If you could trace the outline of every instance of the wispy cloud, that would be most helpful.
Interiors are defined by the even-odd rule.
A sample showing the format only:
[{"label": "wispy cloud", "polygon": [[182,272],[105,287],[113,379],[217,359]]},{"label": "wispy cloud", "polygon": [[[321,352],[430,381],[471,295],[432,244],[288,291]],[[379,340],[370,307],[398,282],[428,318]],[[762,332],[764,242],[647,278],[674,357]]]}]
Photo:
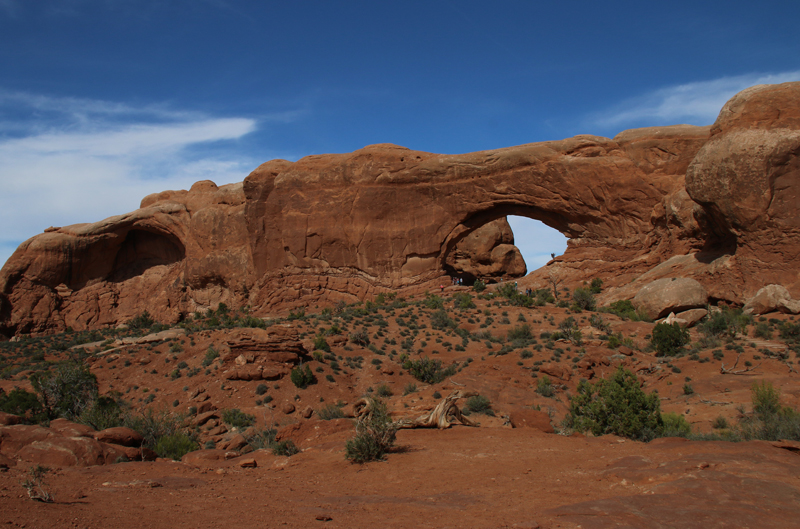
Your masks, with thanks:
[{"label": "wispy cloud", "polygon": [[589,124],[602,127],[639,126],[649,126],[679,124],[707,125],[714,122],[722,106],[734,95],[745,88],[759,84],[773,84],[800,80],[800,70],[770,74],[756,73],[721,78],[666,87],[625,101],[609,109],[590,116],[587,120]]},{"label": "wispy cloud", "polygon": [[94,221],[136,209],[145,195],[166,189],[187,189],[197,180],[210,179],[219,184],[239,181],[262,160],[252,160],[235,152],[235,148],[217,150],[228,155],[215,155],[189,148],[214,142],[233,142],[258,129],[255,119],[236,117],[215,117],[196,112],[176,110],[155,106],[135,106],[113,102],[68,98],[55,98],[33,94],[0,92],[0,114],[5,126],[0,132],[0,185],[2,189],[0,196],[0,265],[4,262],[20,242],[50,226]]}]

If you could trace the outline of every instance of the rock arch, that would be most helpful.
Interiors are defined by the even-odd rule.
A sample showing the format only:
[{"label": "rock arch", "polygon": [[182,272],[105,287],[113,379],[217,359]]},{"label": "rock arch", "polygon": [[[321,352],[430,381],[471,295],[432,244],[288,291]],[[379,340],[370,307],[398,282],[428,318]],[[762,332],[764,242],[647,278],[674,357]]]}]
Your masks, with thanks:
[{"label": "rock arch", "polygon": [[[780,283],[791,290],[800,288],[795,262],[800,255],[800,231],[796,205],[800,187],[800,82],[749,88],[727,103],[713,127],[673,126],[624,131],[612,139],[585,135],[568,139],[458,155],[426,153],[387,144],[369,146],[352,153],[310,156],[296,162],[273,160],[258,167],[242,183],[219,187],[209,181],[199,182],[188,191],[167,191],[146,197],[137,211],[91,224],[51,229],[23,243],[0,271],[0,332],[7,334],[58,329],[73,322],[85,326],[118,323],[146,308],[163,321],[176,321],[182,314],[218,303],[248,304],[260,315],[295,306],[361,299],[388,289],[423,290],[439,283],[449,252],[476,227],[508,214],[535,218],[569,237],[568,250],[553,264],[563,273],[566,287],[599,275],[607,283],[606,298],[631,298],[644,283],[663,277],[690,276],[703,283],[712,298],[740,303],[765,284]],[[524,282],[536,283],[539,271],[525,277]]]}]

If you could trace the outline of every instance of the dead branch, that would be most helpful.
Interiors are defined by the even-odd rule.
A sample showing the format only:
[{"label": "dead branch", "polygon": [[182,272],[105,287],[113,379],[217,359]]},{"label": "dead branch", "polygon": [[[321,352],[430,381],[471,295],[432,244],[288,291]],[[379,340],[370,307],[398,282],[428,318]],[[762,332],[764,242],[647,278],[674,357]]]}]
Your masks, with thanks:
[{"label": "dead branch", "polygon": [[706,404],[713,406],[720,405],[728,405],[732,403],[730,402],[725,402],[715,401],[704,399],[700,399],[700,402]]},{"label": "dead branch", "polygon": [[741,352],[737,357],[737,360],[731,368],[726,368],[724,362],[721,363],[720,373],[725,374],[742,375],[752,371],[760,367],[761,363],[755,366],[750,367],[745,369],[735,370],[739,362],[741,356]]},{"label": "dead branch", "polygon": [[459,399],[477,395],[477,393],[471,392],[464,392],[461,390],[455,390],[441,401],[435,408],[428,413],[415,419],[401,419],[395,422],[396,428],[429,428],[436,427],[440,429],[445,429],[455,423],[458,423],[469,426],[478,426],[464,416],[456,404]]}]

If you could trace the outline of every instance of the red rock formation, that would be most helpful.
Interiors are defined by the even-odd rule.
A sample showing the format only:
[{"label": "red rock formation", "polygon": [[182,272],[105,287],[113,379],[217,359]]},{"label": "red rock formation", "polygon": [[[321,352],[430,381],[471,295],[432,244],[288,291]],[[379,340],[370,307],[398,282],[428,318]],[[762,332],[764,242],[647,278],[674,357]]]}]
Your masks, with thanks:
[{"label": "red rock formation", "polygon": [[742,303],[766,283],[782,283],[791,291],[800,288],[794,265],[798,256],[797,177],[800,166],[800,82],[748,88],[727,103],[713,127],[674,126],[625,131],[613,139],[587,136],[460,155],[442,155],[414,151],[394,145],[375,145],[347,154],[310,156],[293,163],[276,159],[260,166],[241,183],[219,187],[208,181],[196,183],[190,191],[168,191],[146,197],[137,211],[92,224],[54,228],[23,243],[0,272],[0,326],[5,335],[117,324],[147,309],[161,321],[174,322],[184,314],[223,302],[233,305],[249,303],[257,315],[300,305],[364,299],[381,291],[435,286],[458,254],[458,245],[485,223],[513,214],[536,218],[571,238],[565,255],[523,280],[522,285],[545,286],[548,274],[560,274],[568,287],[597,276],[605,280],[604,300],[633,297],[646,283],[665,277],[695,277],[713,298]]},{"label": "red rock formation", "polygon": [[447,257],[446,268],[450,274],[469,280],[479,279],[492,280],[501,278],[507,280],[524,276],[526,272],[526,266],[521,254],[514,244],[514,236],[510,226],[505,218],[501,218],[486,224],[478,228],[460,241],[455,248]]}]

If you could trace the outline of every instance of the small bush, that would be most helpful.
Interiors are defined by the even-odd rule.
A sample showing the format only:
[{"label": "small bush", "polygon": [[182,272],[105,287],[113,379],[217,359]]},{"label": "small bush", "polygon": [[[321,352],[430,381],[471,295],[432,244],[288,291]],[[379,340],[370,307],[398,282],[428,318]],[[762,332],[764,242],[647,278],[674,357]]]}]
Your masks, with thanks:
[{"label": "small bush", "polygon": [[549,398],[554,396],[555,392],[550,379],[547,375],[543,375],[537,382],[537,387],[535,391],[542,396]]},{"label": "small bush", "polygon": [[476,280],[473,284],[473,289],[476,293],[480,293],[484,291],[486,288],[486,284],[484,281],[480,280]]},{"label": "small bush", "polygon": [[683,415],[675,413],[665,413],[661,415],[663,425],[662,429],[659,433],[659,437],[689,437],[692,433],[692,429],[690,425]]},{"label": "small bush", "polygon": [[443,309],[439,309],[432,315],[431,320],[431,327],[435,329],[444,330],[455,328],[457,326],[455,322],[448,316],[447,312]]},{"label": "small bush", "polygon": [[601,293],[603,281],[599,278],[594,278],[591,282],[590,286],[590,290],[592,294],[597,294]]},{"label": "small bush", "polygon": [[296,446],[293,441],[289,439],[290,440],[285,440],[275,443],[272,447],[272,451],[274,455],[285,456],[289,457],[300,452]]},{"label": "small bush", "polygon": [[475,413],[482,413],[488,415],[495,415],[491,408],[491,404],[490,400],[486,397],[481,395],[477,395],[468,398],[466,402],[466,407],[470,412]]},{"label": "small bush", "polygon": [[653,329],[651,340],[651,344],[656,351],[657,356],[673,356],[677,354],[681,348],[689,342],[689,332],[676,323],[669,325],[665,323],[658,323]]},{"label": "small bush", "polygon": [[415,361],[408,361],[404,364],[404,368],[408,369],[410,374],[419,381],[430,384],[438,383],[444,380],[445,378],[454,374],[456,367],[452,365],[446,369],[442,367],[442,362],[439,360],[430,359],[426,357]]},{"label": "small bush", "polygon": [[268,392],[268,388],[265,384],[261,383],[256,387],[255,394],[259,396],[263,395]]},{"label": "small bush", "polygon": [[150,408],[148,408],[139,413],[134,414],[130,413],[123,415],[122,425],[136,431],[144,437],[143,446],[154,450],[159,440],[163,437],[170,436],[183,431],[182,423],[183,419],[180,415],[176,415],[165,410],[155,411]]},{"label": "small bush", "polygon": [[73,420],[77,417],[86,409],[92,406],[98,395],[97,377],[89,370],[88,366],[71,361],[60,364],[51,372],[38,372],[31,376],[31,383],[39,398],[45,412],[51,419],[59,417]]},{"label": "small bush", "polygon": [[383,383],[378,386],[376,390],[376,394],[380,397],[390,397],[394,394],[393,393],[391,389],[387,384]]},{"label": "small bush", "polygon": [[345,416],[342,410],[341,406],[334,404],[330,404],[316,411],[317,414],[321,420],[329,420],[342,418]]},{"label": "small bush", "polygon": [[164,436],[159,439],[156,444],[154,450],[159,457],[179,460],[188,453],[199,449],[199,445],[195,439],[183,432],[176,432],[176,433]]},{"label": "small bush", "polygon": [[700,331],[705,335],[709,337],[723,338],[726,337],[735,338],[738,333],[743,333],[751,319],[751,317],[743,314],[741,309],[731,309],[725,308],[720,311],[711,313],[699,327]]},{"label": "small bush", "polygon": [[127,322],[127,325],[130,330],[137,331],[148,330],[157,322],[153,319],[146,310]]},{"label": "small bush", "polygon": [[323,335],[316,335],[314,341],[314,349],[317,350],[328,352],[330,351],[330,347]]},{"label": "small bush", "polygon": [[255,422],[255,417],[238,409],[222,410],[222,420],[230,426],[241,430],[251,425]]},{"label": "small bush", "polygon": [[508,331],[507,335],[507,339],[511,341],[516,340],[533,340],[533,335],[531,331],[530,325],[526,324],[515,326],[515,327]]},{"label": "small bush", "polygon": [[403,394],[404,396],[413,393],[417,391],[417,386],[415,383],[411,382],[405,386]]},{"label": "small bush", "polygon": [[453,296],[454,300],[454,308],[462,310],[473,309],[477,307],[468,293],[460,292],[462,293],[457,293]]},{"label": "small bush", "polygon": [[313,384],[316,383],[316,378],[307,364],[306,365],[298,366],[292,369],[290,374],[290,378],[292,382],[297,388],[304,389]]},{"label": "small bush", "polygon": [[25,422],[31,424],[45,421],[47,417],[41,404],[35,394],[19,388],[15,388],[8,393],[0,393],[0,411],[18,416]]},{"label": "small bush", "polygon": [[345,455],[346,459],[359,464],[383,459],[386,453],[394,444],[396,436],[396,428],[388,414],[386,406],[380,399],[370,399],[371,412],[359,418],[356,424],[356,435],[345,443]]},{"label": "small bush", "polygon": [[349,336],[349,342],[361,347],[366,347],[370,344],[370,340],[368,332],[364,329],[353,332]]},{"label": "small bush", "polygon": [[611,433],[621,436],[639,440],[649,440],[659,435],[663,428],[663,420],[661,416],[659,398],[656,393],[645,394],[640,387],[639,381],[633,373],[620,366],[609,379],[602,379],[594,384],[584,381],[579,382],[577,393],[570,401],[569,413],[565,421],[566,425],[578,431],[591,431],[595,436]]},{"label": "small bush", "polygon": [[594,311],[596,307],[596,302],[593,294],[591,290],[584,288],[577,288],[573,293],[573,302],[574,306],[581,310]]},{"label": "small bush", "polygon": [[726,418],[720,415],[714,420],[712,424],[712,428],[717,429],[727,429],[729,428],[729,424]]},{"label": "small bush", "polygon": [[211,347],[209,347],[202,362],[202,367],[208,367],[215,359],[219,357],[219,353]]}]

